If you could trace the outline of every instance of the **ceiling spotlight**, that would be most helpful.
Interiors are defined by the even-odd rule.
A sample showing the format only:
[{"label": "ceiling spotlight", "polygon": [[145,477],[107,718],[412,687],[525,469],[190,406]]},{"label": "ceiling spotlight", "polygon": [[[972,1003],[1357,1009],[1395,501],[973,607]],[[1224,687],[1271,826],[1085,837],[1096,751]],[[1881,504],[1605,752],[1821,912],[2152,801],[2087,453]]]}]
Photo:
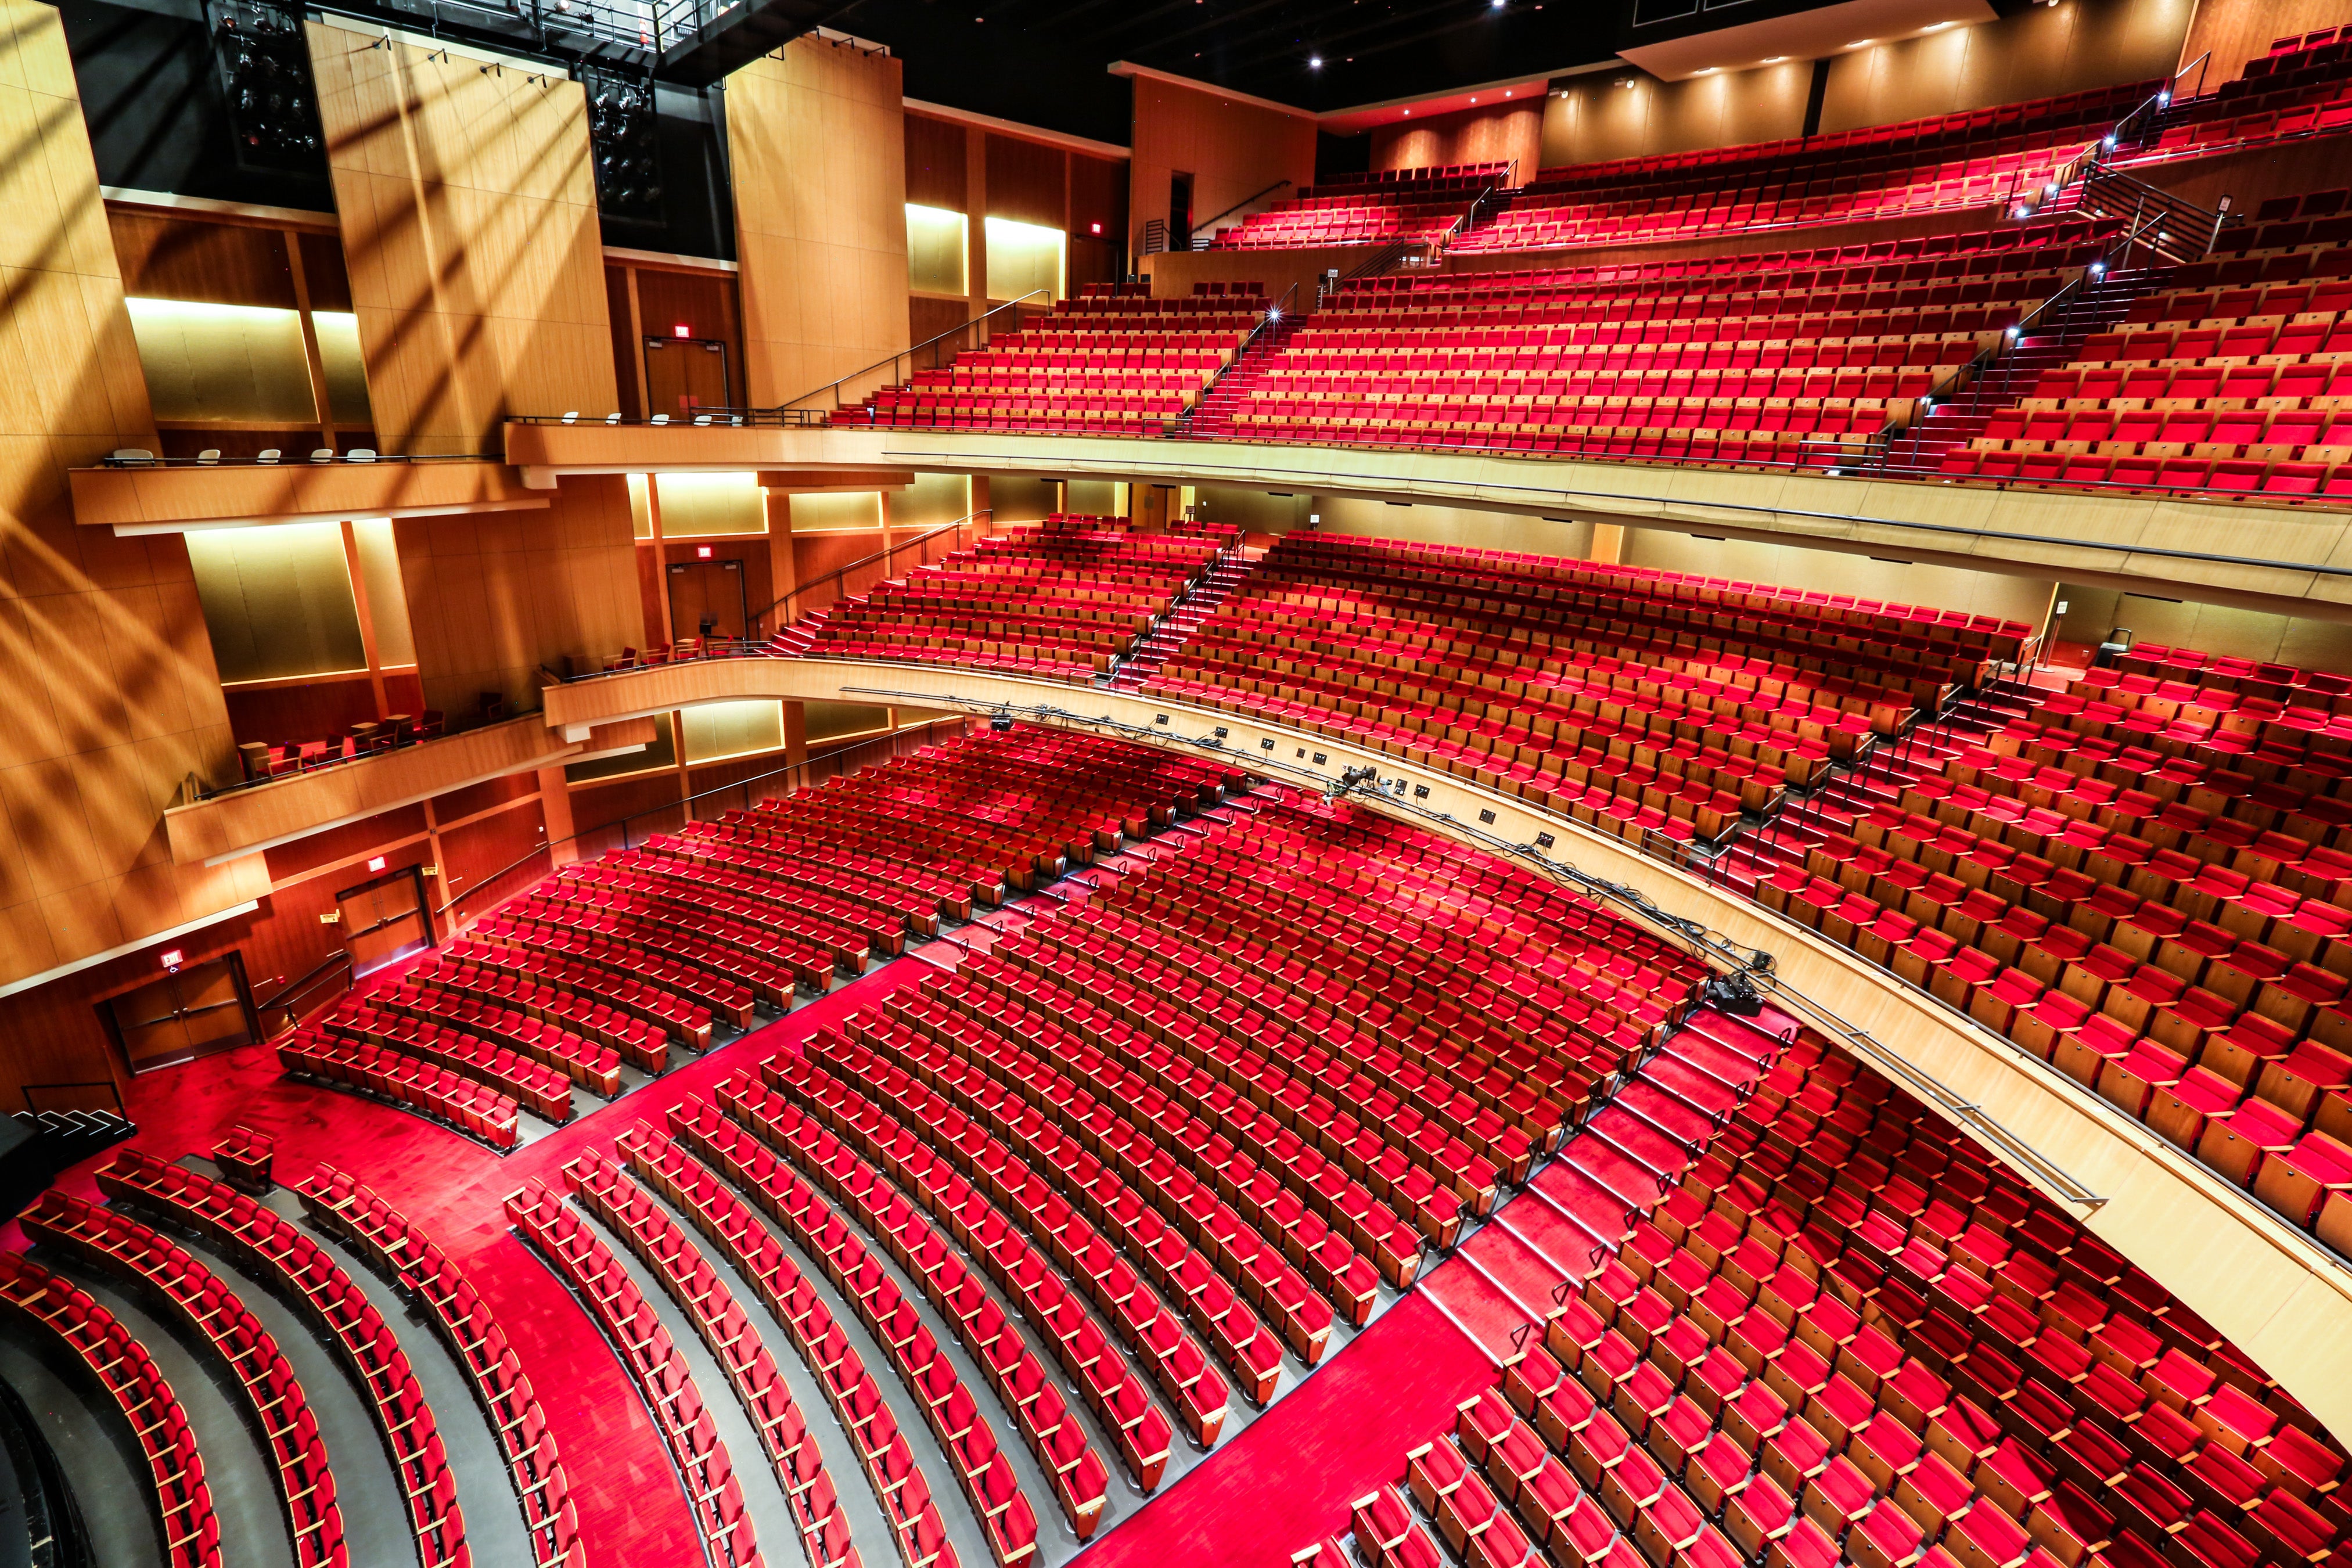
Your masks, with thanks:
[{"label": "ceiling spotlight", "polygon": [[1948,27],[1954,24],[1949,20],[1945,20],[1929,25],[1921,30],[1925,32],[1933,33]]},{"label": "ceiling spotlight", "polygon": [[1702,76],[1712,73],[1718,68],[1711,67],[1702,68],[1692,73],[1696,76]]},{"label": "ceiling spotlight", "polygon": [[1505,7],[1507,0],[1490,0],[1490,8],[1499,10]]},{"label": "ceiling spotlight", "polygon": [[1851,49],[1867,46],[1875,40],[1870,39],[1863,39],[1850,42],[1846,47]]},{"label": "ceiling spotlight", "polygon": [[1766,58],[1761,63],[1765,65],[1782,63],[1787,59],[1786,56]]},{"label": "ceiling spotlight", "polygon": [[1320,69],[1323,64],[1320,55],[1309,56],[1307,63],[1310,69]]}]

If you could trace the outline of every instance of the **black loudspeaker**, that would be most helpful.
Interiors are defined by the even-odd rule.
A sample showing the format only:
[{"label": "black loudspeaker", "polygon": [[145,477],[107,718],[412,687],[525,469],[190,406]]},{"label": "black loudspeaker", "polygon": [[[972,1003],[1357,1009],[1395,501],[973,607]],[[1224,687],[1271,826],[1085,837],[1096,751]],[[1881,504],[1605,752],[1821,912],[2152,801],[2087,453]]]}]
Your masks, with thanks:
[{"label": "black loudspeaker", "polygon": [[11,1218],[34,1201],[54,1175],[43,1141],[27,1123],[13,1116],[0,1115],[0,1220]]}]

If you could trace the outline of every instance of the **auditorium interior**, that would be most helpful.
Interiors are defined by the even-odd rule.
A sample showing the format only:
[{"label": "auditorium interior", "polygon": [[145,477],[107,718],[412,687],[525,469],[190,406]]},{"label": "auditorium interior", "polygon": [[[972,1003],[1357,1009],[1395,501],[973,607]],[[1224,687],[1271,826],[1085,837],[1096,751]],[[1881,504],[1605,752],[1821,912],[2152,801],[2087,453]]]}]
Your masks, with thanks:
[{"label": "auditorium interior", "polygon": [[0,0],[0,1568],[2352,1568],[2352,0]]}]

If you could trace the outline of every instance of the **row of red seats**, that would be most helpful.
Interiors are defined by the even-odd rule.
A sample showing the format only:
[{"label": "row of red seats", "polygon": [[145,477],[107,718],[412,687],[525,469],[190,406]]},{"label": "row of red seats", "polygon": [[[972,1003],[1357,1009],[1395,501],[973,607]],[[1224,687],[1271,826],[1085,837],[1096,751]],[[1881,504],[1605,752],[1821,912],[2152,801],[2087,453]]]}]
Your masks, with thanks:
[{"label": "row of red seats", "polygon": [[425,1320],[461,1367],[505,1458],[540,1568],[586,1568],[587,1555],[557,1443],[528,1376],[493,1311],[463,1273],[431,1238],[363,1184],[324,1163],[294,1189],[311,1222],[350,1245],[412,1301],[422,1305]]},{"label": "row of red seats", "polygon": [[342,1517],[326,1447],[299,1378],[268,1333],[234,1289],[191,1253],[128,1215],[49,1188],[18,1219],[28,1237],[147,1285],[211,1353],[235,1385],[240,1410],[257,1434],[291,1537],[297,1568],[341,1568],[347,1556]]},{"label": "row of red seats", "polygon": [[[648,1142],[631,1157],[677,1168],[697,1155],[748,1195],[753,1206],[775,1218],[842,1288],[890,1353],[899,1380],[919,1398],[1000,1563],[1013,1564],[1034,1557],[1038,1537],[1034,1511],[972,1395],[919,1322],[908,1322],[903,1298],[883,1295],[886,1279],[836,1215],[750,1131],[700,1100],[674,1109],[668,1121],[677,1142],[666,1151]],[[901,1439],[871,1377],[823,1304],[767,1232],[746,1217],[727,1226],[737,1262],[791,1330],[845,1426],[854,1433],[873,1431],[877,1447]],[[1020,1363],[1034,1366],[994,1303],[972,1282],[954,1276],[961,1262],[950,1257],[937,1264],[940,1286],[961,1341],[992,1378],[1009,1375]],[[740,1213],[731,1195],[705,1184],[697,1202],[716,1215]]]},{"label": "row of red seats", "polygon": [[[902,1561],[916,1568],[939,1554],[951,1566],[957,1559],[942,1537],[935,1498],[875,1385],[799,1271],[742,1200],[683,1143],[641,1123],[624,1135],[616,1151],[632,1173],[682,1211],[755,1289],[782,1323],[860,1452],[862,1467],[893,1527]],[[902,1374],[914,1366],[926,1415],[982,1521],[993,1557],[1008,1567],[1034,1552],[1035,1521],[994,1452],[992,1436],[976,1439],[971,1447],[993,1457],[984,1472],[971,1471],[957,1441],[969,1433],[964,1415],[977,1419],[970,1396],[924,1333],[891,1346]],[[770,1447],[790,1490],[811,1489],[821,1472],[822,1458],[780,1381],[768,1393],[755,1392],[746,1404]],[[688,1133],[688,1142],[735,1133],[698,1100],[671,1109],[669,1124]],[[737,1181],[745,1181],[737,1155],[768,1172],[761,1152],[743,1147],[719,1162]]]},{"label": "row of red seats", "polygon": [[2352,496],[2352,463],[2274,462],[2202,458],[2109,458],[2105,456],[1958,451],[1943,456],[1935,472],[1948,482],[1965,479],[2026,488],[2095,488],[2121,494],[2193,494],[2260,497],[2293,504],[2310,499],[2328,504]]},{"label": "row of red seats", "polygon": [[[1226,1407],[1196,1403],[1221,1389],[1221,1381],[1208,1374],[1196,1345],[1160,1354],[1157,1307],[1085,1219],[1015,1155],[992,1167],[1002,1150],[974,1123],[963,1122],[958,1138],[941,1139],[938,1122],[926,1125],[932,1147],[982,1189],[1000,1217],[1018,1214],[1026,1235],[1002,1240],[983,1263],[1017,1299],[1025,1318],[1055,1345],[1056,1358],[1115,1438],[1129,1472],[1149,1491],[1165,1471],[1171,1426],[1118,1352],[1043,1263],[1043,1253],[1026,1238],[1036,1236],[1062,1269],[1113,1323],[1115,1331],[1182,1413],[1188,1428],[1207,1447],[1222,1426]],[[761,1063],[761,1079],[839,1137],[868,1154],[903,1187],[921,1185],[921,1175],[936,1171],[903,1135],[914,1131],[811,1058],[778,1056]],[[837,1058],[842,1041],[836,1036],[825,1041],[827,1058]],[[1167,1394],[1171,1384],[1183,1388],[1184,1400]],[[963,1228],[986,1230],[986,1219]]]},{"label": "row of red seats", "polygon": [[[563,1167],[582,1207],[621,1237],[693,1325],[751,1419],[787,1498],[813,1568],[844,1568],[859,1562],[834,1486],[807,1435],[803,1415],[781,1378],[756,1324],[750,1320],[727,1283],[691,1244],[677,1223],[607,1159],[591,1151]],[[900,1441],[894,1492],[883,1494],[910,1568],[920,1568],[943,1556],[945,1568],[956,1563],[921,1476]]]},{"label": "row of red seats", "polygon": [[549,1261],[611,1342],[636,1385],[683,1483],[700,1542],[710,1562],[721,1568],[758,1568],[763,1561],[731,1459],[688,1368],[656,1311],[602,1239],[544,1184],[535,1178],[503,1201],[508,1221]]},{"label": "row of red seats", "polygon": [[[1026,1207],[1033,1224],[1050,1190],[1030,1179],[1014,1187],[1005,1174],[975,1169],[969,1179],[925,1152],[909,1130],[805,1057],[777,1056],[760,1064],[767,1093],[745,1079],[720,1087],[719,1101],[845,1207],[866,1231],[892,1247],[946,1256],[948,1233],[962,1244],[1046,1345],[1117,1447],[1128,1474],[1146,1492],[1156,1489],[1168,1459],[1172,1426],[1109,1340],[1005,1211]],[[1043,1431],[1042,1421],[1060,1404],[1058,1394],[1045,1409],[1018,1418],[1047,1468],[1092,1475],[1102,1469],[1074,1422],[1059,1434]],[[1007,1327],[1003,1352],[1034,1359],[1017,1330]],[[1021,1373],[1000,1387],[1018,1401],[1027,1394]],[[929,1271],[917,1271],[928,1293],[945,1299]]]},{"label": "row of red seats", "polygon": [[898,911],[877,912],[864,900],[811,879],[784,890],[767,879],[706,863],[690,862],[666,853],[650,841],[646,846],[604,856],[605,863],[680,889],[773,902],[810,922],[805,934],[823,934],[835,944],[845,970],[860,967],[867,955],[887,960],[903,952],[907,921]]},{"label": "row of red seats", "polygon": [[528,975],[561,989],[597,995],[618,1009],[664,1026],[696,1048],[707,1048],[709,1018],[722,1019],[740,1029],[749,1027],[756,1000],[750,988],[730,977],[674,959],[667,954],[611,942],[580,932],[564,922],[529,919],[519,903],[469,927],[467,942],[451,946],[450,956]]},{"label": "row of red seats", "polygon": [[[658,1072],[667,1062],[667,1025],[644,1019],[638,1007],[615,1005],[602,996],[514,972],[494,963],[486,964],[446,952],[409,972],[408,982],[428,992],[443,993],[482,1004],[484,1017],[495,1017],[501,1033],[528,1041],[528,1052],[586,1088],[598,1089],[622,1059],[648,1072]],[[536,1037],[527,1032],[530,1023],[539,1026]]]},{"label": "row of red seats", "polygon": [[289,1221],[225,1184],[133,1148],[97,1172],[99,1188],[115,1202],[147,1207],[165,1220],[202,1234],[257,1272],[326,1333],[358,1383],[393,1463],[422,1563],[427,1566],[471,1563],[462,1511],[436,1419],[396,1334],[340,1264]]},{"label": "row of red seats", "polygon": [[[589,876],[597,886],[633,895],[659,919],[697,918],[697,910],[721,917],[731,926],[768,933],[783,945],[773,951],[822,975],[834,973],[851,975],[860,973],[872,949],[871,938],[853,922],[836,920],[797,899],[773,900],[758,889],[748,892],[707,882],[699,879],[674,877],[626,850],[601,858]],[[811,982],[815,989],[824,989],[822,979]]]},{"label": "row of red seats", "polygon": [[775,1010],[783,1010],[803,986],[820,990],[828,985],[835,965],[807,949],[735,921],[669,908],[661,900],[609,884],[593,865],[574,864],[542,880],[507,908],[508,918],[582,932],[609,943],[676,961],[751,991],[757,1001]]},{"label": "row of red seats", "polygon": [[1036,1112],[1009,1100],[1004,1090],[941,1046],[877,1020],[854,1017],[845,1024],[855,1039],[824,1029],[810,1044],[829,1069],[871,1086],[881,1101],[913,1121],[934,1147],[958,1148],[971,1127],[984,1125],[1017,1160],[1044,1173],[1114,1244],[1064,1228],[1047,1237],[1058,1258],[1095,1302],[1137,1362],[1150,1373],[1195,1444],[1212,1448],[1222,1434],[1229,1403],[1227,1385],[1175,1314],[1165,1310],[1115,1253],[1123,1249],[1170,1299],[1182,1302],[1197,1330],[1217,1345],[1252,1399],[1262,1404],[1269,1396],[1281,1350],[1244,1303],[1205,1289],[1211,1268],[1187,1239],[1144,1203],[1120,1176]]},{"label": "row of red seats", "polygon": [[0,1307],[30,1340],[46,1335],[56,1342],[62,1353],[81,1363],[108,1391],[136,1437],[151,1479],[167,1568],[221,1568],[220,1530],[198,1445],[183,1407],[146,1348],[110,1311],[69,1280],[14,1252],[0,1252]]},{"label": "row of red seats", "polygon": [[[443,951],[445,963],[457,968],[510,976],[520,983],[588,1003],[593,1007],[648,1024],[677,1043],[698,1051],[709,1047],[713,1010],[681,990],[668,988],[665,982],[691,983],[688,974],[655,964],[636,973],[568,959],[559,954],[499,941],[491,922],[484,921]],[[743,994],[727,1020],[740,1028],[749,1023],[750,998]]]},{"label": "row of red seats", "polygon": [[926,937],[937,936],[945,909],[969,908],[968,894],[960,899],[900,882],[882,864],[845,850],[831,860],[818,853],[772,852],[730,841],[719,823],[688,824],[676,835],[655,835],[645,840],[644,851],[681,866],[704,867],[792,891],[814,893],[844,908],[862,910],[884,931],[895,921],[898,930]]},{"label": "row of red seats", "polygon": [[357,1090],[434,1119],[501,1150],[511,1149],[520,1142],[519,1110],[514,1100],[454,1072],[394,1050],[336,1038],[307,1026],[276,1042],[277,1057],[285,1073]]},{"label": "row of red seats", "polygon": [[324,1037],[400,1054],[454,1072],[499,1094],[551,1123],[566,1122],[572,1117],[571,1083],[562,1073],[481,1037],[402,1014],[380,1012],[362,1000],[346,995],[314,1026]]}]

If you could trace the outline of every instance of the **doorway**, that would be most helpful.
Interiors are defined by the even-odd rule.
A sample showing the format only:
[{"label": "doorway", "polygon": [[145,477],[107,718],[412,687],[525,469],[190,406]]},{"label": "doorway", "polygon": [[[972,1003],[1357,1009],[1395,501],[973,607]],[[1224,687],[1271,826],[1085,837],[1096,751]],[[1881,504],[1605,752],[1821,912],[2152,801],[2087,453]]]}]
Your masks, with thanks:
[{"label": "doorway", "polygon": [[433,944],[420,868],[409,867],[336,894],[343,940],[354,979]]},{"label": "doorway", "polygon": [[101,1002],[98,1010],[133,1073],[180,1062],[260,1039],[260,1029],[239,951],[221,958],[172,970],[157,980]]},{"label": "doorway", "polygon": [[1186,173],[1175,173],[1171,174],[1168,221],[1169,248],[1174,251],[1184,251],[1192,249],[1193,175]]},{"label": "doorway", "polygon": [[748,615],[743,563],[739,559],[672,563],[667,568],[673,637],[741,638],[748,635]]},{"label": "doorway", "polygon": [[649,415],[666,415],[673,420],[690,419],[698,410],[730,406],[729,367],[725,342],[719,340],[648,337],[644,340]]}]

